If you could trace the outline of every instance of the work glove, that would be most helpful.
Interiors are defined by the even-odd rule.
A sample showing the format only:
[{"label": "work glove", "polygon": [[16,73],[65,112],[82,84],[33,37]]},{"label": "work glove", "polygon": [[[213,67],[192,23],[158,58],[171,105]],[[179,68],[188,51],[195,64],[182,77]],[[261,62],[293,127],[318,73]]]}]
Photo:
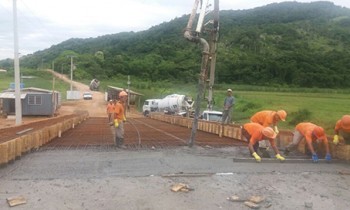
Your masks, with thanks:
[{"label": "work glove", "polygon": [[279,131],[277,126],[274,126],[274,130],[276,134],[279,134]]},{"label": "work glove", "polygon": [[312,161],[315,163],[319,162],[318,161],[318,157],[316,153],[312,154]]},{"label": "work glove", "polygon": [[255,152],[252,154],[257,162],[261,162],[261,157]]},{"label": "work glove", "polygon": [[126,122],[126,117],[124,115],[123,120],[123,122]]},{"label": "work glove", "polygon": [[117,129],[119,126],[119,124],[118,119],[115,119],[114,121],[114,125]]},{"label": "work glove", "polygon": [[277,154],[276,157],[278,160],[283,161],[285,160],[285,158],[279,154]]},{"label": "work glove", "polygon": [[336,146],[339,142],[339,136],[338,135],[334,135],[333,142]]},{"label": "work glove", "polygon": [[326,161],[331,161],[331,156],[328,152],[325,157]]}]

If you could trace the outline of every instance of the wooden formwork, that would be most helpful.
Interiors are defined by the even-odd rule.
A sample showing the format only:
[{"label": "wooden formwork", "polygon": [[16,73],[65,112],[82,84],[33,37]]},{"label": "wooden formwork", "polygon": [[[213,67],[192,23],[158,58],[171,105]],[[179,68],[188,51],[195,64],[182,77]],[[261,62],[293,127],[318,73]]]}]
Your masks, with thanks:
[{"label": "wooden formwork", "polygon": [[7,149],[8,151],[8,146],[7,142],[0,144],[0,166],[1,166],[8,163],[8,156]]},{"label": "wooden formwork", "polygon": [[16,158],[16,145],[14,140],[11,140],[7,142],[8,146],[8,151],[7,149],[8,158],[7,156],[8,162],[11,162],[15,160]]},{"label": "wooden formwork", "polygon": [[22,141],[20,137],[19,137],[15,139],[14,138],[15,144],[15,152],[16,150],[15,154],[15,158],[18,159],[21,157],[22,153]]},{"label": "wooden formwork", "polygon": [[53,125],[44,127],[41,129],[21,136],[14,139],[9,140],[0,144],[0,166],[6,165],[6,164],[19,158],[24,154],[29,152],[35,149],[39,149],[43,145],[49,142],[55,138],[60,137],[61,133],[70,129],[88,118],[88,113],[85,113],[80,116],[68,119]]},{"label": "wooden formwork", "polygon": [[350,145],[336,145],[338,146],[334,146],[335,153],[335,157],[339,159],[350,160]]}]

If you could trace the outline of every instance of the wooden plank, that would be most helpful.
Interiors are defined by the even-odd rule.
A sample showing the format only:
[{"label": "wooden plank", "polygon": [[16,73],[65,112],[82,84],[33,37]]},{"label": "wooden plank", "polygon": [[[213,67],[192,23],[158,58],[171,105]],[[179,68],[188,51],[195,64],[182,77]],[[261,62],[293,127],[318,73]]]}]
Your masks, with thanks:
[{"label": "wooden plank", "polygon": [[[312,161],[311,157],[309,158],[304,158],[306,159],[300,158],[286,158],[285,161],[281,162],[281,164],[288,163],[312,163]],[[233,162],[237,162],[252,163],[256,163],[255,159],[253,158],[233,158]],[[279,163],[280,161],[274,158],[262,158],[261,162],[259,163]],[[348,161],[344,160],[336,159],[332,159],[332,160],[330,163],[348,163]],[[319,159],[319,163],[328,163],[330,162],[326,161],[325,159]]]},{"label": "wooden plank", "polygon": [[33,130],[33,128],[30,128],[23,130],[16,133],[18,135],[20,135],[29,131]]},{"label": "wooden plank", "polygon": [[7,197],[7,201],[10,207],[16,206],[19,205],[24,204],[26,203],[26,199],[22,196],[17,196],[8,198]]}]

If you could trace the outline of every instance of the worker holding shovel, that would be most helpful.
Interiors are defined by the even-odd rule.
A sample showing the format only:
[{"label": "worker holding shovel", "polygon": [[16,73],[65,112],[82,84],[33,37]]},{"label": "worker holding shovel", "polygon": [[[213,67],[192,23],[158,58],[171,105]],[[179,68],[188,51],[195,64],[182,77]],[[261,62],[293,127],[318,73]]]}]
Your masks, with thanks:
[{"label": "worker holding shovel", "polygon": [[279,160],[284,162],[285,158],[281,156],[277,147],[274,140],[275,139],[277,135],[272,128],[268,127],[265,127],[265,128],[261,125],[257,123],[247,123],[243,125],[242,131],[242,135],[248,142],[248,146],[251,153],[257,162],[261,162],[261,158],[257,153],[258,146],[258,142],[263,140],[268,139],[268,140],[276,155],[275,157]]}]

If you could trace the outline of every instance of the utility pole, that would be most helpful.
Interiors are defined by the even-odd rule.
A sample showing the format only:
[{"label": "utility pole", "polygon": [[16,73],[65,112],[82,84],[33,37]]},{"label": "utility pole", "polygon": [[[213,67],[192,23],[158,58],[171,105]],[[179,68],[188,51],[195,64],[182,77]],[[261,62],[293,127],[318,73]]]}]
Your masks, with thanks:
[{"label": "utility pole", "polygon": [[128,79],[127,83],[128,87],[128,97],[127,102],[128,100],[127,105],[128,106],[127,109],[129,112],[130,110],[129,111],[130,103],[130,83],[131,85],[130,79],[130,75],[128,75]]},{"label": "utility pole", "polygon": [[13,15],[14,35],[14,61],[15,81],[15,109],[16,121],[16,125],[21,125],[22,123],[22,111],[21,102],[20,83],[20,74],[19,59],[18,40],[17,21],[17,11],[16,0],[13,0]]},{"label": "utility pole", "polygon": [[72,83],[73,81],[73,57],[75,56],[70,56],[71,62],[70,77],[71,81],[70,86],[70,91],[74,90],[73,89]]}]

